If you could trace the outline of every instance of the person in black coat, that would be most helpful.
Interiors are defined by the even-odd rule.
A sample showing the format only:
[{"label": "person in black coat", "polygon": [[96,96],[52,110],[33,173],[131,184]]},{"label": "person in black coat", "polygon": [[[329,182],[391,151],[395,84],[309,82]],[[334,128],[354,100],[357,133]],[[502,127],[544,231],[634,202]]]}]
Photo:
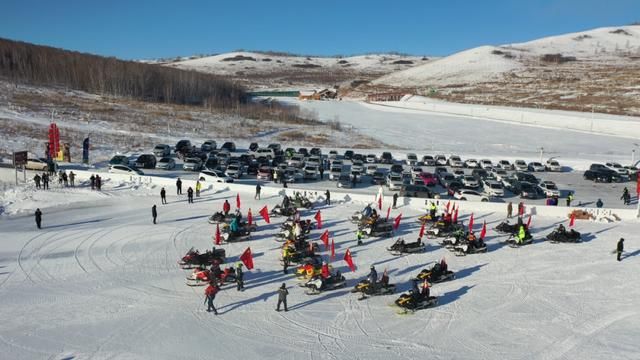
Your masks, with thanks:
[{"label": "person in black coat", "polygon": [[393,203],[392,205],[393,209],[396,209],[397,205],[398,193],[394,193],[393,198]]},{"label": "person in black coat", "polygon": [[243,264],[239,263],[236,268],[236,275],[237,291],[240,291],[244,289],[244,274],[242,269],[242,265]]},{"label": "person in black coat", "polygon": [[188,203],[193,203],[193,190],[190,186],[187,191],[188,199]]},{"label": "person in black coat", "polygon": [[284,311],[287,312],[288,310],[287,305],[287,301],[288,291],[286,288],[286,284],[282,283],[281,287],[278,290],[278,299],[276,311],[280,311],[280,307],[282,303],[284,306]]},{"label": "person in black coat", "polygon": [[49,175],[45,173],[43,173],[41,177],[43,184],[43,188],[44,190],[48,190],[49,188]]},{"label": "person in black coat", "polygon": [[164,187],[162,187],[160,193],[162,204],[167,204],[166,195],[166,191]]},{"label": "person in black coat", "polygon": [[330,197],[330,191],[327,189],[325,193],[325,203],[326,205],[330,205],[331,204]]},{"label": "person in black coat", "polygon": [[180,178],[178,178],[176,182],[177,194],[177,195],[181,195],[182,193],[182,182]]},{"label": "person in black coat", "polygon": [[37,210],[35,212],[35,218],[36,224],[38,229],[41,229],[42,215],[42,213],[40,209],[38,207]]},{"label": "person in black coat", "polygon": [[258,183],[256,186],[256,190],[255,194],[254,199],[258,199],[259,200],[261,196],[261,185]]},{"label": "person in black coat", "polygon": [[621,257],[622,253],[624,250],[624,238],[620,238],[619,242],[618,240],[616,251],[617,255],[617,261],[621,261]]},{"label": "person in black coat", "polygon": [[40,189],[41,187],[41,179],[40,175],[36,174],[33,179],[35,183],[36,187],[36,189]]},{"label": "person in black coat", "polygon": [[91,188],[93,191],[95,188],[95,182],[96,178],[94,174],[92,174],[90,178]]},{"label": "person in black coat", "polygon": [[157,214],[157,208],[155,204],[152,207],[152,211],[153,223],[156,224]]}]

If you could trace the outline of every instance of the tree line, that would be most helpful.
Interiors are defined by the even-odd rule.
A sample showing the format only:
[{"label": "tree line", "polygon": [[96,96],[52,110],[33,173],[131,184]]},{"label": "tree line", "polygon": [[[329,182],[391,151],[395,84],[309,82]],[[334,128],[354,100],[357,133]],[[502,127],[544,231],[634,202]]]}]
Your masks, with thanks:
[{"label": "tree line", "polygon": [[0,76],[14,82],[48,86],[61,86],[96,94],[126,97],[145,101],[192,105],[201,105],[211,108],[231,108],[246,103],[248,98],[244,88],[232,82],[213,75],[132,61],[125,61],[110,57],[106,57],[37,45],[0,38]]}]

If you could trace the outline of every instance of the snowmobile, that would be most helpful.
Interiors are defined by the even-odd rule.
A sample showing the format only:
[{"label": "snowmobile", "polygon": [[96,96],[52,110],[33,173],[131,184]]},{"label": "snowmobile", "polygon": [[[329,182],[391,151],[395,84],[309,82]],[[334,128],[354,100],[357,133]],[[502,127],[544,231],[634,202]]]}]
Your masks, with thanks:
[{"label": "snowmobile", "polygon": [[[202,267],[194,269],[192,273],[186,278],[186,284],[189,286],[203,286],[208,284],[212,280],[213,280],[212,276],[211,271]],[[222,271],[217,278],[218,284],[231,283],[236,282],[235,274],[235,270],[233,267],[229,267]]]},{"label": "snowmobile", "polygon": [[284,207],[280,205],[276,205],[270,212],[270,216],[274,217],[281,216],[290,216],[294,215],[296,211],[297,211],[295,207],[290,206],[286,207]]},{"label": "snowmobile", "polygon": [[312,209],[314,205],[307,197],[301,196],[296,196],[292,198],[290,196],[290,201],[291,205],[295,208],[299,208]]},{"label": "snowmobile", "polygon": [[208,218],[208,222],[211,224],[215,224],[226,223],[230,222],[233,218],[234,216],[235,215],[230,212],[225,216],[223,212],[216,212]]},{"label": "snowmobile", "polygon": [[[321,275],[322,269],[322,257],[317,256],[315,257],[309,257],[305,259],[297,268],[295,274],[298,280],[308,280],[316,276]],[[333,267],[329,266],[330,273]]]},{"label": "snowmobile", "polygon": [[192,247],[182,258],[178,263],[183,269],[191,269],[196,266],[202,265],[203,266],[209,265],[216,261],[220,262],[224,262],[226,255],[225,249],[213,249],[213,251],[208,250],[204,253],[200,253]]},{"label": "snowmobile", "polygon": [[[238,225],[239,232],[245,232],[249,233],[257,230],[257,226],[255,222],[250,225],[250,227],[246,221],[240,221]],[[222,233],[226,233],[230,231],[230,225],[228,224],[223,224],[221,228],[220,229]]]},{"label": "snowmobile", "polygon": [[308,248],[308,246],[304,248],[299,250],[294,249],[290,249],[286,257],[287,258],[281,258],[281,264],[285,264],[284,263],[286,259],[289,264],[298,264],[303,263],[309,259],[317,256],[316,253],[317,246],[315,246],[313,251]]},{"label": "snowmobile", "polygon": [[418,216],[417,222],[421,223],[422,224],[430,222],[437,221],[438,217],[430,217],[432,216],[428,213],[419,217]]},{"label": "snowmobile", "polygon": [[455,273],[447,269],[443,271],[442,267],[440,263],[436,263],[431,269],[425,268],[412,280],[418,282],[426,280],[430,283],[440,283],[446,281],[453,280],[455,277]]},{"label": "snowmobile", "polygon": [[397,306],[404,310],[400,313],[405,313],[409,311],[413,312],[418,310],[427,308],[436,305],[438,301],[438,298],[434,296],[426,296],[414,291],[412,291],[403,294],[393,303]]},{"label": "snowmobile", "polygon": [[333,290],[344,287],[346,284],[346,279],[339,271],[331,275],[326,279],[321,276],[315,276],[306,282],[298,285],[309,289],[305,293],[309,295],[313,295],[318,294],[324,291],[328,291]]},{"label": "snowmobile", "polygon": [[241,228],[236,232],[226,232],[221,235],[223,241],[228,242],[238,242],[250,240],[250,238],[251,232],[247,231],[242,228]]},{"label": "snowmobile", "polygon": [[442,221],[437,221],[432,227],[426,231],[427,238],[444,237],[449,237],[457,231],[464,230],[463,223],[452,223],[448,224]]},{"label": "snowmobile", "polygon": [[351,220],[352,223],[360,225],[365,223],[368,221],[369,217],[370,216],[365,216],[361,211],[357,211],[352,215]]},{"label": "snowmobile", "polygon": [[[495,231],[506,234],[517,234],[519,230],[519,224],[510,224],[508,221],[504,221],[495,227]],[[526,231],[526,225],[524,225]]]},{"label": "snowmobile", "polygon": [[443,246],[450,250],[455,246],[463,244],[466,240],[467,235],[463,229],[458,229],[448,234],[448,236],[443,239],[440,243]]},{"label": "snowmobile", "polygon": [[519,247],[531,244],[533,243],[533,239],[532,236],[529,231],[526,231],[524,240],[521,242],[519,242],[517,236],[512,234],[506,241],[510,247],[516,248]]},{"label": "snowmobile", "polygon": [[395,292],[395,284],[388,283],[388,277],[383,275],[383,278],[378,282],[372,285],[368,279],[362,280],[350,291],[353,293],[361,293],[359,300],[365,299],[367,295],[372,296],[386,295],[391,294]]},{"label": "snowmobile", "polygon": [[581,234],[578,232],[572,229],[569,231],[564,230],[564,228],[555,229],[555,230],[546,236],[547,240],[553,243],[560,243],[558,242],[567,243],[574,243],[581,242]]},{"label": "snowmobile", "polygon": [[396,256],[404,254],[418,253],[423,252],[425,248],[425,243],[424,245],[419,238],[416,242],[406,243],[403,238],[398,238],[398,240],[390,247],[386,249]]},{"label": "snowmobile", "polygon": [[372,237],[387,237],[393,235],[393,225],[378,217],[373,223],[371,220],[358,228],[364,231],[365,236]]},{"label": "snowmobile", "polygon": [[453,250],[456,256],[465,256],[469,254],[487,253],[487,245],[479,239],[473,242],[466,241],[459,245],[454,246],[452,250]]}]

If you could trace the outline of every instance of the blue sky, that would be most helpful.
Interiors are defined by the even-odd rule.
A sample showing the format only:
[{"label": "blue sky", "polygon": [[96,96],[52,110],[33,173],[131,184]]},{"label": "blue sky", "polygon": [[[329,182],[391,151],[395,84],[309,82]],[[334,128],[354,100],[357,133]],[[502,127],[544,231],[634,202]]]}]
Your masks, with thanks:
[{"label": "blue sky", "polygon": [[0,37],[80,51],[129,59],[168,57],[183,55],[218,53],[239,49],[287,51],[300,54],[341,55],[394,51],[419,55],[445,55],[480,45],[519,42],[547,36],[605,26],[624,25],[640,21],[640,0],[417,0],[391,1],[329,0],[267,1],[249,0],[169,1],[165,0],[137,1],[104,0],[100,1],[28,0],[3,0],[0,6]]}]

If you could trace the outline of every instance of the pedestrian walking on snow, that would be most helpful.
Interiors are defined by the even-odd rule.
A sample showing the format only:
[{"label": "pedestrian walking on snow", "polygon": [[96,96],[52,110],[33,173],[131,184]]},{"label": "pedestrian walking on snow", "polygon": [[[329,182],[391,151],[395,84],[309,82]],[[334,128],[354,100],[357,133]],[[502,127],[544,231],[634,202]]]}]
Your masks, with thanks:
[{"label": "pedestrian walking on snow", "polygon": [[91,188],[91,190],[95,190],[95,182],[96,178],[94,174],[92,174],[90,178]]},{"label": "pedestrian walking on snow", "polygon": [[392,206],[394,210],[395,208],[396,210],[397,206],[398,193],[394,193],[393,198],[393,202]]},{"label": "pedestrian walking on snow", "polygon": [[571,203],[574,197],[573,194],[573,192],[569,192],[569,194],[567,196],[566,203],[567,207],[571,206]]},{"label": "pedestrian walking on snow", "polygon": [[320,166],[319,170],[320,180],[323,180],[324,168],[324,166]]},{"label": "pedestrian walking on snow", "polygon": [[69,178],[70,184],[71,187],[75,187],[75,174],[72,170],[69,174]]},{"label": "pedestrian walking on snow", "polygon": [[177,195],[181,195],[182,193],[182,182],[179,176],[176,182]]},{"label": "pedestrian walking on snow", "polygon": [[36,224],[38,229],[41,229],[42,215],[42,213],[40,209],[38,207],[37,210],[35,212],[35,218]]},{"label": "pedestrian walking on snow", "polygon": [[196,197],[200,197],[200,193],[201,191],[202,185],[199,180],[196,183]]},{"label": "pedestrian walking on snow", "polygon": [[617,255],[617,261],[621,261],[621,257],[622,253],[624,250],[624,238],[620,238],[619,242],[618,240],[616,251]]},{"label": "pedestrian walking on snow", "polygon": [[162,204],[167,204],[166,195],[166,191],[164,187],[162,187],[160,192],[161,200]]},{"label": "pedestrian walking on snow", "polygon": [[601,199],[599,198],[596,203],[596,207],[598,208],[602,208],[603,207],[603,203]]},{"label": "pedestrian walking on snow", "polygon": [[152,214],[153,220],[153,224],[156,224],[157,214],[157,208],[155,204],[152,207]]},{"label": "pedestrian walking on snow", "polygon": [[43,184],[43,188],[44,190],[48,190],[49,188],[49,175],[45,173],[43,173],[41,177]]},{"label": "pedestrian walking on snow", "polygon": [[286,288],[286,284],[282,283],[281,287],[278,290],[278,299],[276,311],[280,311],[280,308],[281,304],[284,305],[284,311],[286,312],[288,311],[287,302],[288,291]]},{"label": "pedestrian walking on snow", "polygon": [[33,179],[35,183],[36,187],[36,189],[40,189],[41,187],[41,179],[40,175],[36,174]]},{"label": "pedestrian walking on snow", "polygon": [[330,191],[327,189],[325,193],[325,204],[327,205],[331,205],[330,195]]},{"label": "pedestrian walking on snow", "polygon": [[261,185],[258,183],[256,186],[256,192],[254,198],[254,199],[258,199],[259,201],[261,194]]},{"label": "pedestrian walking on snow", "polygon": [[188,203],[193,203],[193,190],[190,186],[187,191],[188,199]]},{"label": "pedestrian walking on snow", "polygon": [[213,303],[214,300],[216,295],[219,290],[219,288],[214,280],[210,282],[210,283],[205,290],[205,304],[207,304],[207,312],[209,312],[213,311],[215,315],[219,315]]},{"label": "pedestrian walking on snow", "polygon": [[244,289],[244,274],[242,268],[242,263],[238,263],[236,269],[236,277],[237,291],[240,291]]},{"label": "pedestrian walking on snow", "polygon": [[513,206],[512,202],[509,202],[507,208],[507,218],[511,218],[512,216]]},{"label": "pedestrian walking on snow", "polygon": [[100,176],[98,175],[96,175],[95,182],[96,189],[99,191],[101,191],[102,180]]}]

